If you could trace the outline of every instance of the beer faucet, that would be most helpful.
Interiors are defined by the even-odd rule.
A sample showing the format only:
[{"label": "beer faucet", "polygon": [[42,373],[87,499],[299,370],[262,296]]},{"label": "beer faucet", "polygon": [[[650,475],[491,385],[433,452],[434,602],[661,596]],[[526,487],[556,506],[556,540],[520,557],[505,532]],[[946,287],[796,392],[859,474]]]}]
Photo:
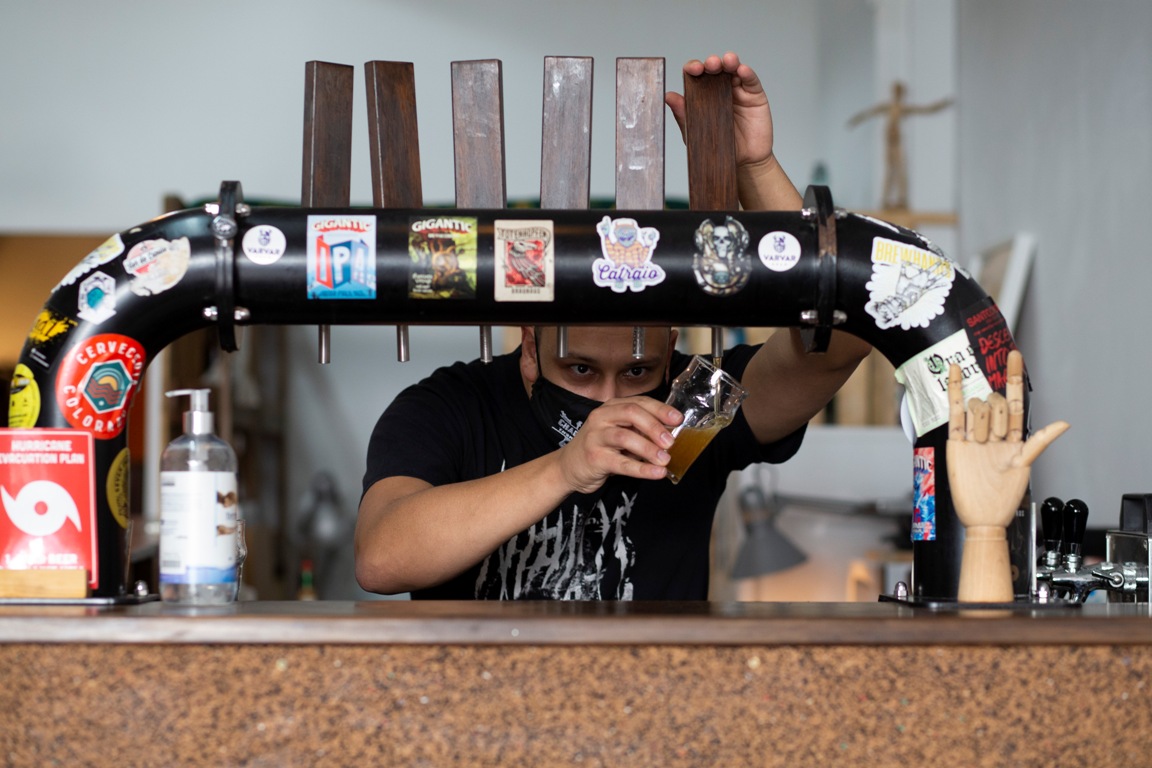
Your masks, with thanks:
[{"label": "beer faucet", "polygon": [[[1041,521],[1045,545],[1045,551],[1036,566],[1037,603],[1060,599],[1083,603],[1094,590],[1108,590],[1110,601],[1149,601],[1149,524],[1152,514],[1137,515],[1130,512],[1130,499],[1144,498],[1147,507],[1152,507],[1152,496],[1126,495],[1121,517],[1121,531],[1108,531],[1108,551],[1106,561],[1089,566],[1083,564],[1083,542],[1088,514],[1087,504],[1079,499],[1072,499],[1065,503],[1054,497],[1046,498],[1041,507]],[[1145,563],[1136,561],[1142,552]]]}]

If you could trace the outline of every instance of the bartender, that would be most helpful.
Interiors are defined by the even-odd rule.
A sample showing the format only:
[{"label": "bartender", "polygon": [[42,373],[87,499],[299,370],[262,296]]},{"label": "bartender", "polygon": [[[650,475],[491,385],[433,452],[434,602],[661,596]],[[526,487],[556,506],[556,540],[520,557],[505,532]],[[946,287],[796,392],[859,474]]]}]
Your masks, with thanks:
[{"label": "bartender", "polygon": [[[371,438],[355,536],[356,576],[363,589],[386,594],[411,592],[413,598],[472,599],[707,599],[711,522],[730,473],[756,462],[783,462],[798,450],[806,423],[825,406],[871,349],[867,342],[836,331],[825,355],[805,355],[797,330],[775,334],[761,346],[740,345],[725,351],[722,366],[751,392],[731,425],[719,433],[678,485],[666,480],[672,432],[683,416],[665,403],[670,381],[687,365],[689,357],[675,350],[675,329],[647,327],[643,359],[632,357],[632,327],[569,327],[566,355],[560,357],[555,327],[523,327],[520,348],[489,363],[457,363],[404,390],[380,417]],[[686,75],[729,73],[732,80],[739,199],[745,210],[798,210],[803,200],[774,156],[772,121],[767,96],[758,75],[732,52],[686,63]],[[683,95],[669,92],[665,100],[683,131],[685,110]]]}]

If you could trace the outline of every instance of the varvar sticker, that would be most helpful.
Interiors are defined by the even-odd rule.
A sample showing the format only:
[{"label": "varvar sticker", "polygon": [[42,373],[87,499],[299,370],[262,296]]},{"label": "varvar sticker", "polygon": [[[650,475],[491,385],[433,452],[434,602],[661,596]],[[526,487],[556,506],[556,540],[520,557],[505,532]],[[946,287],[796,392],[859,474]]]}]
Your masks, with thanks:
[{"label": "varvar sticker", "polygon": [[307,227],[307,299],[374,299],[376,295],[376,217],[372,215],[351,215],[345,216],[309,215]]},{"label": "varvar sticker", "polygon": [[71,285],[88,272],[111,261],[124,252],[124,245],[120,234],[115,234],[83,258],[80,263],[73,267],[52,291],[54,294],[59,288]]},{"label": "varvar sticker", "polygon": [[129,491],[130,469],[130,450],[125,446],[113,460],[108,472],[105,484],[106,496],[112,515],[123,529],[127,530],[129,521]]},{"label": "varvar sticker", "polygon": [[495,279],[495,301],[553,301],[555,280],[554,273],[554,230],[552,220],[494,220],[496,281]]},{"label": "varvar sticker", "polygon": [[937,538],[936,515],[936,486],[935,449],[931,447],[914,448],[913,461],[913,485],[914,503],[911,536],[911,541],[933,541]]},{"label": "varvar sticker", "polygon": [[268,225],[259,225],[247,231],[242,240],[242,251],[249,260],[259,265],[270,265],[278,261],[286,251],[286,237],[279,228]]},{"label": "varvar sticker", "polygon": [[46,345],[55,340],[59,340],[78,324],[75,319],[59,314],[52,310],[45,307],[38,315],[28,335],[28,339],[33,345],[40,346]]},{"label": "varvar sticker", "polygon": [[96,537],[96,503],[92,436],[86,432],[66,429],[37,429],[33,430],[0,430],[0,568],[13,569],[87,569],[90,587],[99,587],[98,551]]},{"label": "varvar sticker", "polygon": [[34,427],[39,416],[41,408],[41,397],[39,387],[31,369],[21,363],[15,367],[10,388],[8,426],[14,428],[30,428]]},{"label": "varvar sticker", "polygon": [[1006,320],[991,298],[986,298],[964,311],[964,327],[979,363],[992,388],[997,391],[1005,392],[1007,384],[1007,358],[1010,352],[1017,348],[1007,324]]},{"label": "varvar sticker", "polygon": [[187,236],[170,241],[163,239],[144,240],[134,245],[125,258],[123,266],[127,274],[132,278],[130,286],[133,293],[140,296],[155,295],[166,291],[181,281],[186,273],[190,260],[190,245]]},{"label": "varvar sticker", "polygon": [[94,324],[99,324],[116,314],[117,297],[115,279],[101,271],[97,271],[84,279],[79,286],[77,305],[77,314],[79,318]]},{"label": "varvar sticker", "polygon": [[764,266],[773,271],[780,272],[791,270],[799,261],[802,254],[801,246],[797,238],[789,232],[775,231],[764,236],[760,241],[758,248],[758,255]]},{"label": "varvar sticker", "polygon": [[957,364],[962,372],[964,402],[973,397],[984,399],[993,391],[977,360],[975,353],[964,331],[958,331],[943,340],[920,352],[900,366],[895,373],[897,381],[905,386],[910,415],[918,437],[948,422],[949,418],[949,406],[947,390],[949,367],[951,363]]},{"label": "varvar sticker", "polygon": [[695,251],[693,261],[693,271],[698,284],[706,293],[717,296],[733,295],[745,286],[751,273],[751,259],[748,253],[749,235],[743,225],[731,216],[727,216],[721,224],[706,218],[695,231]]},{"label": "varvar sticker", "polygon": [[603,257],[593,261],[593,280],[598,287],[610,287],[615,293],[623,293],[629,290],[639,292],[664,281],[666,274],[662,267],[652,262],[653,252],[659,240],[659,231],[652,227],[640,227],[635,219],[627,218],[612,219],[605,215],[596,228],[600,238]]},{"label": "varvar sticker", "polygon": [[57,402],[65,418],[74,427],[90,431],[96,439],[113,439],[121,433],[134,392],[145,367],[145,353],[141,344],[126,336],[115,334],[100,334],[92,337],[67,353],[58,373],[56,387]]},{"label": "varvar sticker", "polygon": [[955,270],[953,263],[940,255],[899,241],[876,237],[873,241],[871,257],[873,265],[872,277],[865,287],[870,291],[870,300],[864,309],[876,319],[877,327],[884,329],[899,325],[904,331],[916,327],[927,327],[934,318],[942,314],[945,300],[949,294],[954,280]]},{"label": "varvar sticker", "polygon": [[476,295],[477,251],[477,219],[473,217],[423,217],[409,219],[409,299],[474,299]]}]

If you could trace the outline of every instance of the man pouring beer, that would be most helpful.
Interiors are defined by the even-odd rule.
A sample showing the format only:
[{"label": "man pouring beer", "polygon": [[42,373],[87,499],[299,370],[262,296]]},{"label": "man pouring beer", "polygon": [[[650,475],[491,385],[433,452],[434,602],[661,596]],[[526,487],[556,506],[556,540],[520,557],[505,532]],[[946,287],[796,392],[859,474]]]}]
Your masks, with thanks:
[{"label": "man pouring beer", "polygon": [[[519,349],[488,362],[455,363],[402,392],[381,416],[371,438],[355,540],[357,578],[364,589],[384,593],[411,592],[414,598],[477,599],[707,599],[711,522],[730,473],[755,462],[785,462],[799,448],[806,423],[824,407],[870,350],[868,343],[836,331],[825,355],[805,355],[797,330],[777,333],[761,346],[740,345],[726,351],[721,366],[750,392],[733,421],[716,436],[677,485],[667,480],[670,447],[684,414],[665,403],[671,381],[688,366],[689,357],[677,351],[675,329],[646,327],[643,358],[633,358],[633,328],[571,326],[562,357],[555,327],[523,327]],[[802,199],[773,154],[772,121],[767,96],[755,72],[731,53],[685,64],[687,75],[727,73],[732,76],[739,194],[745,210],[799,210]],[[684,97],[669,92],[667,104],[683,127]]]}]

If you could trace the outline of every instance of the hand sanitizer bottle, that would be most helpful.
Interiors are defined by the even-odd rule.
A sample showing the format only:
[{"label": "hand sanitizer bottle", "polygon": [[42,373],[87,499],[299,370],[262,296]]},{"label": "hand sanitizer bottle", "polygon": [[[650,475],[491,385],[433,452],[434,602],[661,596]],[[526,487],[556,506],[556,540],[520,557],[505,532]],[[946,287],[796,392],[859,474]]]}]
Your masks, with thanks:
[{"label": "hand sanitizer bottle", "polygon": [[187,389],[166,392],[167,397],[190,396],[190,409],[183,414],[184,434],[172,441],[162,454],[160,480],[160,595],[164,602],[192,605],[214,605],[228,603],[235,599],[237,582],[236,553],[236,522],[240,518],[237,491],[237,458],[232,448],[214,433],[214,414],[208,410],[209,389]]}]

